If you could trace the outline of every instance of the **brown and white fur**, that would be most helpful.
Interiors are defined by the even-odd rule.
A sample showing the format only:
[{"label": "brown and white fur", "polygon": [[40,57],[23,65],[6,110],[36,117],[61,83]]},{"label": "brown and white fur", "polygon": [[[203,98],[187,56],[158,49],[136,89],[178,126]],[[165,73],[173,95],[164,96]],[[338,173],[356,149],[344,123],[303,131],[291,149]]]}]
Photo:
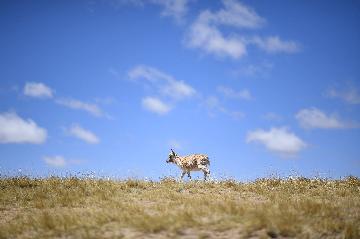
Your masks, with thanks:
[{"label": "brown and white fur", "polygon": [[194,154],[186,156],[178,156],[171,148],[171,151],[168,158],[166,162],[169,163],[173,163],[177,165],[182,170],[181,181],[186,173],[191,180],[191,177],[190,172],[193,171],[203,171],[204,175],[204,177],[205,181],[209,175],[210,177],[210,171],[208,167],[210,163],[208,156],[203,154]]}]

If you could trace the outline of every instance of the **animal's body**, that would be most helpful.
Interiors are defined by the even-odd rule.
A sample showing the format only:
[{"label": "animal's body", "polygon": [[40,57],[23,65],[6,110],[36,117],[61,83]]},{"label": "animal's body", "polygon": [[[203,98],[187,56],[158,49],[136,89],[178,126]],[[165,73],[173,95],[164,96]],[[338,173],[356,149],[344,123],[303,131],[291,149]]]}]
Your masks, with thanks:
[{"label": "animal's body", "polygon": [[181,179],[183,178],[186,173],[187,173],[189,178],[191,179],[190,171],[203,171],[204,175],[204,177],[205,181],[210,174],[210,171],[208,167],[210,164],[209,158],[207,155],[201,154],[195,154],[184,156],[178,156],[171,148],[171,152],[167,161],[165,162],[169,163],[173,163],[177,165],[182,171]]}]

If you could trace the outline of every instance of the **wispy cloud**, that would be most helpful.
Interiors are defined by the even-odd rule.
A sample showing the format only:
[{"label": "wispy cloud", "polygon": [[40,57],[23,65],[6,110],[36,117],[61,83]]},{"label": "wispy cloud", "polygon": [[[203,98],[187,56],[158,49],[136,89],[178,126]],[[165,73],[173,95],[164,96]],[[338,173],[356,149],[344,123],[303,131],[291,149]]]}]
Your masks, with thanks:
[{"label": "wispy cloud", "polygon": [[128,78],[135,80],[145,80],[158,90],[158,93],[163,94],[161,95],[167,96],[176,100],[180,100],[194,96],[196,92],[194,88],[187,84],[183,81],[177,80],[172,76],[157,69],[153,67],[143,65],[139,65],[131,69],[128,73]]},{"label": "wispy cloud", "polygon": [[249,90],[247,89],[243,89],[239,91],[237,91],[229,87],[223,86],[218,86],[217,89],[217,91],[224,95],[226,97],[234,99],[250,100],[253,98]]},{"label": "wispy cloud", "polygon": [[202,104],[208,109],[209,113],[209,115],[213,117],[214,116],[219,112],[228,116],[229,116],[234,119],[239,120],[245,117],[245,113],[241,112],[242,111],[230,110],[224,106],[222,102],[220,101],[218,97],[214,96],[209,96],[204,99]]},{"label": "wispy cloud", "polygon": [[276,113],[272,112],[267,112],[267,113],[263,115],[263,118],[270,121],[280,121],[282,120],[282,116]]},{"label": "wispy cloud", "polygon": [[[192,97],[196,94],[196,90],[192,87],[183,81],[177,80],[172,76],[153,67],[143,65],[139,65],[128,71],[128,78],[146,85],[150,87],[159,96],[153,97],[144,97],[142,100],[142,106],[146,109],[161,115],[163,115],[171,111],[171,110],[179,101],[187,99]],[[165,98],[168,102],[170,101],[172,103],[167,103],[161,98]]]},{"label": "wispy cloud", "polygon": [[66,166],[67,164],[67,163],[66,159],[62,156],[56,155],[58,156],[47,156],[43,157],[43,161],[48,165],[52,167],[54,167],[61,168]]},{"label": "wispy cloud", "polygon": [[69,134],[90,144],[98,144],[100,141],[98,137],[92,132],[89,130],[83,128],[79,125],[75,124],[71,126],[67,131]]},{"label": "wispy cloud", "polygon": [[154,97],[146,97],[142,99],[142,106],[147,110],[158,114],[161,115],[167,114],[172,108],[172,107],[159,99]]},{"label": "wispy cloud", "polygon": [[33,120],[29,119],[25,120],[21,118],[15,113],[4,112],[6,113],[0,113],[0,143],[25,143],[40,144],[45,142],[47,137],[47,133],[46,129],[39,127]]},{"label": "wispy cloud", "polygon": [[223,112],[227,111],[226,110],[223,106],[218,98],[219,97],[213,96],[209,96],[204,100],[204,104],[208,109]]},{"label": "wispy cloud", "polygon": [[163,7],[163,9],[161,13],[162,16],[167,16],[172,17],[178,22],[182,22],[185,15],[187,14],[188,10],[188,4],[191,0],[150,0],[151,3],[159,5]]},{"label": "wispy cloud", "polygon": [[104,114],[98,105],[96,104],[91,103],[83,102],[82,101],[70,98],[61,98],[56,100],[56,104],[57,103],[72,109],[85,111],[97,117],[105,116],[104,115]]},{"label": "wispy cloud", "polygon": [[114,0],[112,1],[108,1],[112,4],[111,5],[117,8],[122,6],[123,5],[131,5],[139,7],[144,7],[148,4],[155,5],[162,7],[161,16],[174,18],[176,22],[180,23],[183,22],[184,18],[188,11],[188,5],[190,1],[191,0]]},{"label": "wispy cloud", "polygon": [[304,109],[301,109],[295,116],[295,117],[298,121],[301,127],[308,129],[313,129],[317,128],[322,129],[336,129],[349,128],[358,127],[358,124],[353,123],[351,122],[347,122],[339,118],[335,115],[328,115],[322,111],[314,107],[310,108]]},{"label": "wispy cloud", "polygon": [[352,85],[348,85],[347,87],[339,88],[334,88],[336,87],[330,88],[328,89],[325,95],[328,97],[333,98],[337,98],[342,100],[350,104],[360,104],[360,96],[359,89]]},{"label": "wispy cloud", "polygon": [[144,79],[148,81],[153,83],[158,82],[163,80],[166,81],[171,81],[173,78],[167,74],[155,68],[148,66],[143,65],[139,65],[129,70],[128,75],[130,79]]},{"label": "wispy cloud", "polygon": [[97,97],[93,100],[98,104],[106,105],[110,105],[115,103],[118,101],[113,97]]},{"label": "wispy cloud", "polygon": [[63,168],[71,165],[75,165],[80,164],[84,162],[84,160],[74,159],[69,159],[64,157],[64,156],[59,155],[55,155],[53,156],[46,156],[42,157],[42,159],[48,166],[58,168]]},{"label": "wispy cloud", "polygon": [[31,97],[42,98],[52,98],[53,96],[53,90],[49,87],[42,83],[32,82],[27,82],[24,87],[23,91],[24,95]]},{"label": "wispy cloud", "polygon": [[161,92],[165,95],[166,95],[175,99],[181,99],[190,97],[194,95],[196,91],[189,85],[185,83],[182,81],[181,81],[174,80],[170,81],[161,88]]},{"label": "wispy cloud", "polygon": [[198,48],[204,51],[209,54],[212,54],[218,56],[229,56],[236,59],[241,57],[246,54],[246,46],[244,41],[238,37],[231,36],[225,37],[218,28],[217,26],[211,24],[212,19],[216,19],[215,15],[208,10],[201,13],[198,17],[196,21],[192,24],[188,33],[185,40],[187,46],[191,48]]},{"label": "wispy cloud", "polygon": [[[23,93],[27,96],[39,98],[53,98],[54,102],[60,105],[62,105],[72,109],[85,111],[97,117],[106,117],[111,119],[112,117],[104,113],[99,106],[95,103],[90,103],[71,98],[62,98],[60,97],[54,98],[54,91],[49,87],[41,83],[27,82],[24,87]],[[110,97],[104,98],[95,98],[95,102],[102,104],[110,104],[114,102],[114,98]]]},{"label": "wispy cloud", "polygon": [[240,77],[244,76],[249,77],[255,77],[253,78],[261,77],[263,78],[269,76],[270,73],[274,66],[272,63],[265,61],[264,61],[257,64],[251,64],[245,65],[231,71],[232,75],[236,77]]},{"label": "wispy cloud", "polygon": [[250,39],[247,41],[251,44],[255,44],[255,45],[269,53],[282,53],[280,52],[287,53],[295,53],[299,51],[300,51],[300,46],[294,41],[286,41],[282,40],[279,36],[272,36],[264,38],[262,38],[257,36],[255,37]]},{"label": "wispy cloud", "polygon": [[222,24],[237,27],[247,28],[251,29],[255,29],[260,27],[265,24],[266,20],[258,15],[253,9],[235,0],[222,0],[224,8],[215,13],[213,13],[208,17],[212,18],[210,20],[216,24]]},{"label": "wispy cloud", "polygon": [[242,119],[247,115],[244,112],[240,111],[229,111],[227,110],[226,114],[230,116],[232,118],[236,120],[238,120]]},{"label": "wispy cloud", "polygon": [[240,29],[246,29],[255,30],[260,28],[265,24],[266,20],[260,16],[251,8],[241,3],[234,0],[223,0],[223,8],[216,12],[212,12],[208,10],[202,11],[192,25],[191,25],[185,41],[188,47],[201,49],[207,53],[219,56],[226,56],[237,59],[247,54],[247,45],[250,44],[255,45],[267,52],[274,53],[281,52],[290,53],[297,52],[299,48],[298,44],[293,41],[285,41],[276,36],[263,37],[255,36],[251,37],[232,33],[226,36],[220,31],[220,25],[228,26]]},{"label": "wispy cloud", "polygon": [[296,154],[302,150],[306,147],[306,143],[301,139],[293,133],[289,131],[289,129],[285,127],[281,127],[279,128],[272,128],[269,130],[258,129],[253,131],[251,131],[247,134],[246,141],[247,143],[256,142],[262,144],[269,150],[284,156],[291,156]]}]

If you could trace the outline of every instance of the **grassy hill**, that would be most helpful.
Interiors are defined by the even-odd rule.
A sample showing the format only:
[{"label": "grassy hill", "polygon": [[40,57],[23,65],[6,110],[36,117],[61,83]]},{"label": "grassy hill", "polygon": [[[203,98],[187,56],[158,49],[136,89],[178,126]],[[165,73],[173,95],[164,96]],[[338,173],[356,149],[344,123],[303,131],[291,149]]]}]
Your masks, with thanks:
[{"label": "grassy hill", "polygon": [[217,182],[207,182],[197,181],[181,183],[171,179],[164,179],[158,182],[139,180],[126,180],[122,181],[98,179],[62,178],[31,179],[24,177],[0,178],[0,238],[162,238],[275,238],[293,237],[302,238],[360,238],[360,180],[354,177],[338,180],[310,179],[303,178],[291,179],[260,179],[253,182],[243,183],[230,180]]}]

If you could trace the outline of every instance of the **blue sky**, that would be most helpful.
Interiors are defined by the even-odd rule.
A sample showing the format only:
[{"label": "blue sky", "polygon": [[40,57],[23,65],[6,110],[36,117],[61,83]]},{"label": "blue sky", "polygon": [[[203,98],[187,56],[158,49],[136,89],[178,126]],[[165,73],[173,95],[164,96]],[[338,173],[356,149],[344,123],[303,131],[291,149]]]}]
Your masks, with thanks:
[{"label": "blue sky", "polygon": [[99,175],[123,177],[131,176],[156,178],[179,174],[177,167],[164,163],[171,147],[181,155],[196,153],[208,154],[211,161],[211,172],[217,177],[233,177],[244,180],[276,174],[284,176],[291,174],[309,176],[342,177],[350,174],[360,176],[360,31],[358,25],[360,21],[360,5],[355,1],[277,1],[275,5],[272,1],[134,0],[93,1],[1,1],[0,9],[0,171],[7,174],[21,171],[27,174],[38,176],[57,174],[94,172]]}]

